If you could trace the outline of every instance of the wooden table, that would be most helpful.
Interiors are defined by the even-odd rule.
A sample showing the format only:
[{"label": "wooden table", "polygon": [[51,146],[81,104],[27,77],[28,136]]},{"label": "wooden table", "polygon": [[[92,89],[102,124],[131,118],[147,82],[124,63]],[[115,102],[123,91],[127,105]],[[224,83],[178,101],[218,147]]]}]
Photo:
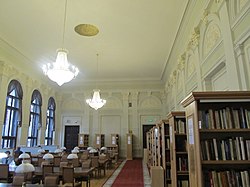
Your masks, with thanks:
[{"label": "wooden table", "polygon": [[[95,168],[94,167],[88,168],[90,169],[79,167],[75,167],[74,170],[74,176],[75,178],[84,177],[86,182],[87,182],[87,186],[90,186],[90,176]],[[38,177],[43,177],[43,174],[42,167],[35,167],[34,175]],[[55,175],[59,175],[57,176],[62,177],[62,169],[61,169],[58,167],[54,167],[53,170],[53,174]],[[16,167],[9,167],[9,173],[12,175],[14,175]]]}]

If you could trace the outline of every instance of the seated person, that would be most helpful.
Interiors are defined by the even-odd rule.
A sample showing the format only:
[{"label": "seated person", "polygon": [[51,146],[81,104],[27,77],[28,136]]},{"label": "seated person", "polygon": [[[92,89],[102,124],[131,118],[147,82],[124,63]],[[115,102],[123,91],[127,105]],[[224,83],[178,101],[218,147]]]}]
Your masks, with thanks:
[{"label": "seated person", "polygon": [[5,151],[6,155],[8,156],[4,158],[3,157],[2,162],[4,164],[9,164],[15,159],[11,156],[10,151]]},{"label": "seated person", "polygon": [[17,158],[24,152],[22,152],[20,147],[16,147],[18,148],[14,151],[14,159],[15,163],[17,166],[21,164],[22,163],[22,159]]}]

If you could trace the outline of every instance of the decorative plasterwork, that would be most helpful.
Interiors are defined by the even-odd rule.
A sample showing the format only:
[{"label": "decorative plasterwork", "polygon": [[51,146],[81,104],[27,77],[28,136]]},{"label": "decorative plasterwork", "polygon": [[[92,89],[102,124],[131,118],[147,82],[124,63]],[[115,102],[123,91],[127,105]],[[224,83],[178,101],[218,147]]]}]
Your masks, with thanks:
[{"label": "decorative plasterwork", "polygon": [[177,64],[178,70],[183,70],[185,66],[185,61],[186,53],[182,54],[178,59],[178,66]]},{"label": "decorative plasterwork", "polygon": [[249,0],[239,0],[239,10],[240,10],[246,5]]},{"label": "decorative plasterwork", "polygon": [[242,56],[240,55],[244,55],[244,45],[242,44],[238,45],[237,45],[235,49],[235,50],[237,57]]},{"label": "decorative plasterwork", "polygon": [[189,77],[195,72],[194,57],[193,55],[190,55],[187,61],[187,68],[186,66],[187,70],[187,77]]},{"label": "decorative plasterwork", "polygon": [[80,100],[73,99],[69,99],[71,100],[67,100],[63,102],[62,109],[65,111],[82,111],[82,106],[79,101]]},{"label": "decorative plasterwork", "polygon": [[171,85],[174,85],[176,82],[177,71],[175,70],[174,70],[171,75],[170,77],[170,81]]},{"label": "decorative plasterwork", "polygon": [[216,44],[219,40],[221,36],[221,32],[218,25],[214,23],[213,23],[209,24],[209,25],[205,34],[204,45],[203,44],[204,48],[204,56],[205,56],[209,53],[211,49],[213,49]]},{"label": "decorative plasterwork", "polygon": [[160,99],[159,99],[154,96],[149,96],[151,97],[146,97],[145,99],[141,101],[139,107],[142,108],[161,108],[161,103]]},{"label": "decorative plasterwork", "polygon": [[114,97],[108,97],[107,99],[107,103],[105,104],[104,109],[108,109],[106,108],[110,109],[113,108],[111,109],[117,108],[115,109],[122,108],[122,103],[118,98]]},{"label": "decorative plasterwork", "polygon": [[177,76],[177,90],[180,90],[178,91],[182,90],[183,86],[183,80],[182,82],[183,74],[179,72]]},{"label": "decorative plasterwork", "polygon": [[207,26],[208,20],[208,14],[209,14],[208,10],[205,9],[202,17],[201,20],[205,26],[206,24]]},{"label": "decorative plasterwork", "polygon": [[191,37],[190,42],[188,44],[188,50],[191,49],[193,49],[198,46],[200,37],[200,31],[198,27],[196,27],[196,29],[195,27]]}]

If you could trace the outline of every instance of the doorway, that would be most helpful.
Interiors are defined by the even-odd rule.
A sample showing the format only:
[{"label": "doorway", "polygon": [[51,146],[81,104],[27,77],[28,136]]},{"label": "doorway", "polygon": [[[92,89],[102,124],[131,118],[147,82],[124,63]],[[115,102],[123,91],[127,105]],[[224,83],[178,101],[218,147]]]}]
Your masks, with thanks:
[{"label": "doorway", "polygon": [[156,125],[151,124],[149,125],[143,125],[143,149],[146,149],[147,147],[146,134],[151,128],[155,126]]},{"label": "doorway", "polygon": [[70,152],[74,147],[78,146],[78,140],[79,128],[78,124],[77,126],[73,126],[72,125],[68,126],[65,126],[64,144],[64,145],[67,149],[67,152]]}]

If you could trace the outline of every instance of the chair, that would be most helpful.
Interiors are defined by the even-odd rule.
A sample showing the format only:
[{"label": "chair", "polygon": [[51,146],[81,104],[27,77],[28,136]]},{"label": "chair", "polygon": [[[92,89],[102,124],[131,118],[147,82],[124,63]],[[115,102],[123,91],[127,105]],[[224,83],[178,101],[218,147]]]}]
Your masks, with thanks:
[{"label": "chair", "polygon": [[82,186],[82,182],[76,182],[74,176],[74,168],[72,167],[63,167],[62,174],[62,181],[64,185],[76,187],[74,186]]},{"label": "chair", "polygon": [[69,154],[65,153],[61,156],[61,161],[64,162],[68,161],[67,157],[68,155]]},{"label": "chair", "polygon": [[17,175],[13,177],[13,180],[12,185],[15,186],[23,186],[21,185],[25,182],[25,178],[24,175]]},{"label": "chair", "polygon": [[0,172],[1,170],[0,175],[0,182],[9,182],[9,165],[7,164],[0,164]]},{"label": "chair", "polygon": [[60,162],[60,163],[59,167],[61,171],[63,168],[63,167],[67,167],[68,166],[68,162]]},{"label": "chair", "polygon": [[89,169],[91,166],[91,159],[87,159],[89,160],[84,160],[82,163],[82,168],[87,169]]},{"label": "chair", "polygon": [[43,158],[39,156],[37,159],[37,166],[40,167],[41,167],[41,165],[44,160]]},{"label": "chair", "polygon": [[44,165],[51,165],[50,162],[44,160],[45,161],[42,161],[40,166],[42,169]]},{"label": "chair", "polygon": [[89,159],[89,154],[86,150],[85,152],[83,152],[80,158],[80,162],[84,162],[84,161]]},{"label": "chair", "polygon": [[97,175],[96,174],[98,174],[98,178],[100,176],[99,163],[99,157],[98,156],[95,156],[91,157],[92,168],[93,166],[94,168],[94,170],[93,171],[95,172],[95,178]]},{"label": "chair", "polygon": [[44,186],[48,187],[46,186],[50,187],[55,186],[53,187],[58,186],[59,182],[59,176],[57,175],[50,175],[52,174],[45,176],[44,181]]},{"label": "chair", "polygon": [[53,173],[53,167],[55,166],[51,165],[43,165],[42,169],[43,177],[44,179],[45,177],[45,176]]},{"label": "chair", "polygon": [[105,177],[106,173],[106,169],[108,161],[107,156],[104,154],[99,156],[99,161],[98,159],[99,163],[99,172],[101,175],[101,170],[103,170],[104,174]]},{"label": "chair", "polygon": [[79,159],[78,158],[74,158],[73,160],[72,158],[72,163],[73,167],[79,167]]},{"label": "chair", "polygon": [[54,165],[55,167],[59,167],[60,165],[61,160],[61,156],[54,156]]}]

